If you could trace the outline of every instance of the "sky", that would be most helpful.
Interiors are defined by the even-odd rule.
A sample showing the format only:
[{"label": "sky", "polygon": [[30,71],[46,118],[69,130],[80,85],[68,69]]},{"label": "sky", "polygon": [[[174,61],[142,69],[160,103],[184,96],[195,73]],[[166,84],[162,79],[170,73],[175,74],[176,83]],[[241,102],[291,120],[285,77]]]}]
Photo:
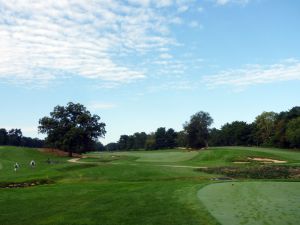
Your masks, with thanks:
[{"label": "sky", "polygon": [[118,140],[120,135],[138,132],[153,132],[159,127],[173,128],[178,131],[182,129],[182,124],[198,111],[209,112],[214,120],[213,127],[220,128],[223,124],[237,120],[253,122],[256,116],[265,111],[286,111],[300,103],[300,1],[290,0],[120,0],[51,0],[47,1],[31,0],[0,0],[0,127],[9,128],[21,128],[25,136],[44,138],[37,130],[39,119],[48,115],[56,105],[65,105],[69,102],[82,103],[93,114],[97,114],[106,125],[105,139],[100,139],[104,144]]}]

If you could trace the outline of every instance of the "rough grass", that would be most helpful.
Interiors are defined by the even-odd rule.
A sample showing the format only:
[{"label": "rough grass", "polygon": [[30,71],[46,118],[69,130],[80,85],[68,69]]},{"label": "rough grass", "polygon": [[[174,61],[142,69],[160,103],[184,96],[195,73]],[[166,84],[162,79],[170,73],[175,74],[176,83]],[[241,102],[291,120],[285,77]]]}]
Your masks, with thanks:
[{"label": "rough grass", "polygon": [[198,196],[202,203],[207,207],[210,212],[221,224],[227,225],[243,224],[252,225],[266,225],[299,224],[300,218],[299,210],[300,210],[300,182],[227,182],[225,183],[212,184],[203,188],[198,192]]},{"label": "rough grass", "polygon": [[268,179],[299,179],[300,177],[300,167],[298,166],[288,166],[266,165],[262,165],[252,166],[248,165],[244,167],[223,167],[201,168],[197,170],[200,171],[213,174],[221,174],[231,178],[235,178]]}]

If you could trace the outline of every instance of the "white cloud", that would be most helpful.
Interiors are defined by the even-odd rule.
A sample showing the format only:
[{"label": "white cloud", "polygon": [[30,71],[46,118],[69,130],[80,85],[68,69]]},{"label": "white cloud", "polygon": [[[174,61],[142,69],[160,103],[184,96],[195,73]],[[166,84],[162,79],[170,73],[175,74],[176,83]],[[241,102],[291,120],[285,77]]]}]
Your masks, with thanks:
[{"label": "white cloud", "polygon": [[167,7],[172,5],[173,4],[173,0],[155,0],[157,8],[158,7]]},{"label": "white cloud", "polygon": [[123,1],[103,0],[86,2],[78,0],[71,1],[63,0],[58,1],[54,0],[45,1],[31,0],[20,0],[12,1],[0,0],[0,81],[26,84],[31,85],[35,83],[43,86],[58,79],[76,76],[112,84],[119,83],[127,83],[147,76],[144,70],[140,68],[136,61],[134,66],[122,59],[132,56],[144,55],[160,49],[167,48],[178,43],[169,34],[169,26],[173,23],[181,23],[181,19],[174,12],[171,16],[176,19],[172,21],[170,17],[154,7],[170,7],[177,3],[171,0],[152,1],[148,0],[129,0],[130,4]]},{"label": "white cloud", "polygon": [[150,2],[150,0],[128,0],[128,2],[134,4],[144,6],[144,7],[149,6]]},{"label": "white cloud", "polygon": [[192,21],[188,24],[191,28],[195,28],[200,26],[198,22],[196,21]]},{"label": "white cloud", "polygon": [[171,55],[167,53],[164,53],[160,55],[160,58],[163,59],[169,59],[173,58],[172,55]]},{"label": "white cloud", "polygon": [[250,2],[250,0],[214,0],[217,5],[226,5],[231,3],[235,3],[244,5]]},{"label": "white cloud", "polygon": [[233,87],[240,90],[252,85],[285,81],[300,80],[300,60],[294,59],[287,59],[275,64],[267,65],[261,65],[257,64],[251,65],[247,65],[239,69],[231,69],[220,72],[216,74],[204,77],[203,80],[207,87],[211,88],[215,88],[221,86],[226,86]]},{"label": "white cloud", "polygon": [[175,17],[173,18],[169,21],[173,24],[181,25],[183,22],[181,18],[179,17]]},{"label": "white cloud", "polygon": [[190,7],[186,5],[183,5],[179,6],[178,10],[177,8],[178,12],[182,13],[187,11],[189,8]]}]

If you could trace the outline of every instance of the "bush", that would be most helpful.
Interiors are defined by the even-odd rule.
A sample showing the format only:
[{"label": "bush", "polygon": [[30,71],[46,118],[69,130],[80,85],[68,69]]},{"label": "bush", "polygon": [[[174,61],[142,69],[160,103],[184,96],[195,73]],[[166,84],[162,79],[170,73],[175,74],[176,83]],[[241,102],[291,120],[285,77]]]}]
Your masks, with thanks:
[{"label": "bush", "polygon": [[[202,169],[198,169],[199,171],[204,172],[216,174],[221,174],[229,177],[236,178],[242,178],[263,179],[282,179],[291,178],[298,175],[300,169],[295,167],[279,166],[259,166],[255,167],[221,167]],[[297,171],[297,174],[295,174],[295,171]]]}]

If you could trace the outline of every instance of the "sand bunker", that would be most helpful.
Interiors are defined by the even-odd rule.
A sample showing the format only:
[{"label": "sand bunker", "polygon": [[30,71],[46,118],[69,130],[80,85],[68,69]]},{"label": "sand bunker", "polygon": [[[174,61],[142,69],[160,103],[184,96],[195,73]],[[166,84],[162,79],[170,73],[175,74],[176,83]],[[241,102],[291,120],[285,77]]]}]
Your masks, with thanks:
[{"label": "sand bunker", "polygon": [[267,163],[287,163],[287,161],[279,160],[272,159],[268,158],[260,158],[256,157],[252,158],[248,157],[249,160],[258,161],[258,162]]},{"label": "sand bunker", "polygon": [[235,164],[246,164],[251,163],[252,160],[253,161],[255,161],[267,164],[274,163],[287,163],[287,161],[279,160],[272,159],[268,158],[264,158],[254,157],[253,158],[249,157],[246,159],[251,160],[251,161],[237,161],[233,162]]}]

